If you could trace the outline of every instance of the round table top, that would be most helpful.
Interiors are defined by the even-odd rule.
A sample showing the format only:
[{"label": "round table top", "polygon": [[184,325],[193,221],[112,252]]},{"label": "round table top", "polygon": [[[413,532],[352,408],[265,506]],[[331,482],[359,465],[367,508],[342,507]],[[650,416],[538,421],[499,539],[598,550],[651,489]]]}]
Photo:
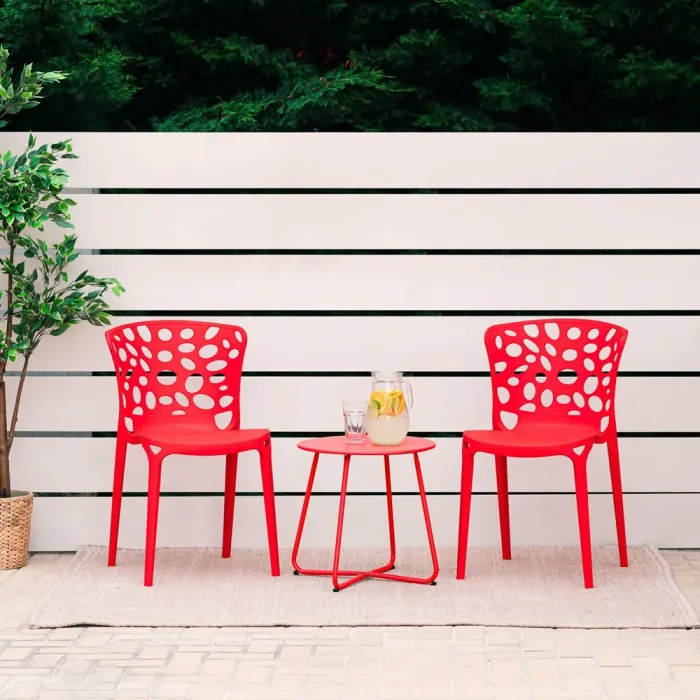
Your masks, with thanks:
[{"label": "round table top", "polygon": [[437,445],[432,440],[409,436],[399,445],[391,446],[384,446],[374,445],[367,437],[363,443],[351,443],[346,441],[344,436],[333,436],[306,440],[298,443],[299,449],[316,453],[363,456],[400,455],[418,453],[434,449]]}]

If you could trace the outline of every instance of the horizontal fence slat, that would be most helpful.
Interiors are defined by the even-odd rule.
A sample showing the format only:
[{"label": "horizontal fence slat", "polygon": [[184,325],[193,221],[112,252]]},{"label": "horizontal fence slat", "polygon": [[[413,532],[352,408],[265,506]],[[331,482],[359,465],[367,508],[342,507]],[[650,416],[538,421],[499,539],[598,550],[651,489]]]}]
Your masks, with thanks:
[{"label": "horizontal fence slat", "polygon": [[[107,544],[110,500],[102,498],[40,498],[35,501],[31,546],[34,551],[71,551],[84,544]],[[697,533],[700,528],[700,512],[695,495],[635,495],[625,499],[628,540],[631,545],[653,544],[661,547],[678,548],[697,546]],[[525,495],[510,497],[512,536],[515,557],[519,546],[579,546],[574,495]],[[160,501],[158,543],[160,547],[221,546],[222,498],[165,498]],[[359,496],[348,500],[342,545],[349,547],[387,547],[386,504],[382,498]],[[232,542],[235,548],[267,548],[262,497],[237,499]],[[471,515],[470,546],[500,546],[496,496],[479,496],[474,498]],[[327,547],[332,552],[333,534],[328,525],[337,519],[337,498],[315,498],[311,504],[302,547]],[[426,542],[418,497],[396,497],[394,503],[398,547],[424,547]],[[456,547],[459,496],[431,496],[428,500],[437,546]],[[143,549],[146,498],[124,499],[121,518],[120,547]],[[612,501],[610,495],[592,495],[590,499],[592,541],[596,546],[616,541]],[[291,548],[302,502],[302,497],[277,498],[277,512],[280,547]],[[288,552],[282,552],[282,566],[289,572]],[[442,561],[441,568],[454,567],[454,561]]]},{"label": "horizontal fence slat", "polygon": [[[79,159],[68,162],[72,187],[91,188],[690,188],[700,187],[700,176],[693,164],[700,159],[700,133],[364,133],[270,133],[248,134],[224,133],[36,133],[39,144],[72,136]],[[28,135],[4,132],[2,138],[3,148],[21,149]]]},{"label": "horizontal fence slat", "polygon": [[126,286],[126,294],[112,302],[115,309],[180,309],[369,310],[492,309],[543,309],[553,307],[569,309],[697,309],[700,287],[696,257],[635,257],[529,256],[466,258],[459,256],[403,256],[399,261],[381,256],[330,257],[297,255],[281,257],[256,255],[241,257],[211,256],[85,256],[76,263],[76,269],[89,268],[94,274],[116,277]]},{"label": "horizontal fence slat", "polygon": [[[243,427],[265,427],[275,431],[306,432],[343,430],[341,401],[367,398],[371,387],[370,377],[244,377],[241,398]],[[19,428],[23,431],[112,431],[116,429],[117,411],[116,380],[112,377],[31,377],[26,380]],[[700,431],[700,377],[686,378],[621,377],[618,384],[617,411],[619,431]],[[489,377],[450,378],[416,377],[412,381],[416,396],[416,404],[411,417],[411,430],[418,432],[428,431],[447,432],[489,427],[491,418],[491,393]],[[12,395],[18,379],[13,378],[7,384]]]},{"label": "horizontal fence slat", "polygon": [[[12,470],[15,488],[44,493],[94,493],[107,494],[111,493],[115,439],[106,438],[19,438],[13,445]],[[692,438],[622,438],[620,442],[623,485],[626,492],[692,492],[700,495],[700,470],[688,466],[700,463],[700,440]],[[223,492],[224,458],[204,458],[173,455],[164,462],[162,490],[169,493]],[[510,489],[514,492],[573,492],[573,477],[571,461],[557,457],[544,459],[510,459]],[[426,489],[430,492],[458,492],[460,487],[461,440],[457,438],[437,438],[437,449],[421,455]],[[273,443],[275,488],[280,494],[303,493],[306,489],[311,455],[298,449],[296,438],[274,438]],[[349,490],[356,492],[385,492],[383,463],[379,457],[353,459]],[[125,484],[125,492],[145,493],[147,489],[147,460],[141,446],[129,448]],[[610,479],[605,446],[595,446],[588,460],[588,481],[591,492],[610,492]],[[238,493],[261,493],[259,456],[253,452],[240,455],[237,485]],[[325,456],[321,460],[313,491],[337,493],[340,488],[342,457]],[[416,479],[411,457],[392,458],[392,487],[395,492],[417,492]],[[495,492],[495,472],[492,457],[480,454],[476,458],[474,488],[475,492]]]},{"label": "horizontal fence slat", "polygon": [[75,195],[78,206],[71,210],[81,248],[122,250],[127,249],[201,249],[238,250],[323,249],[329,250],[380,249],[475,250],[484,249],[697,249],[696,223],[700,218],[700,195],[677,194],[639,195],[383,195],[363,194],[247,195],[243,194],[165,195]]},{"label": "horizontal fence slat", "polygon": [[[247,329],[249,342],[244,365],[246,371],[308,371],[366,372],[383,367],[397,367],[407,371],[433,371],[437,372],[488,371],[488,365],[483,343],[484,332],[489,326],[511,320],[501,317],[448,317],[426,316],[402,317],[237,317],[197,318],[197,320],[239,325]],[[700,371],[700,317],[615,317],[614,322],[630,330],[621,368],[626,371]],[[58,337],[46,337],[32,358],[30,366],[31,371],[111,371],[113,367],[102,329],[83,324]],[[114,317],[114,325],[149,320],[143,317]],[[392,342],[379,342],[388,337]]]}]

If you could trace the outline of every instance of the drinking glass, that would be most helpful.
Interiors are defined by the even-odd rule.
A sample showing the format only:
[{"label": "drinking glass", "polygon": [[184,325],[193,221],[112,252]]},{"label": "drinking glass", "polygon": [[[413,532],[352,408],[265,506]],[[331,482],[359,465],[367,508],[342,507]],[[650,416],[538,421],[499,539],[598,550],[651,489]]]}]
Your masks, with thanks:
[{"label": "drinking glass", "polygon": [[343,409],[345,425],[345,438],[347,442],[354,443],[360,443],[364,442],[366,433],[366,425],[367,405],[367,401],[343,401]]}]

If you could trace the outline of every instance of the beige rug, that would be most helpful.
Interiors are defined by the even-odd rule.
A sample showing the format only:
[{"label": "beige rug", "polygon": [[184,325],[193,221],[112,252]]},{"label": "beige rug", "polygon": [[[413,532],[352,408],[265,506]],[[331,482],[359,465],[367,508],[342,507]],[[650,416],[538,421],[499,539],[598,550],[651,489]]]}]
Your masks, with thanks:
[{"label": "beige rug", "polygon": [[[674,582],[669,567],[654,547],[630,548],[630,568],[619,568],[616,547],[605,547],[594,550],[595,589],[584,590],[578,549],[550,548],[515,549],[513,561],[502,561],[499,550],[475,548],[469,551],[468,578],[462,582],[455,579],[455,549],[440,550],[441,572],[435,587],[369,579],[335,594],[329,577],[292,576],[288,551],[282,552],[283,574],[278,579],[270,577],[266,550],[236,550],[231,560],[223,560],[216,549],[161,549],[157,554],[155,586],[143,588],[143,551],[120,550],[118,567],[107,568],[105,547],[90,546],[79,549],[72,563],[33,618],[31,626],[48,628],[79,625],[179,627],[262,626],[362,626],[465,625],[583,628],[680,628],[700,626],[699,619]],[[431,569],[427,550],[399,550],[397,572],[426,576]],[[343,566],[366,570],[381,565],[387,555],[382,550],[347,550],[343,557]],[[331,550],[309,550],[303,554],[302,564],[311,568],[330,567]]]}]

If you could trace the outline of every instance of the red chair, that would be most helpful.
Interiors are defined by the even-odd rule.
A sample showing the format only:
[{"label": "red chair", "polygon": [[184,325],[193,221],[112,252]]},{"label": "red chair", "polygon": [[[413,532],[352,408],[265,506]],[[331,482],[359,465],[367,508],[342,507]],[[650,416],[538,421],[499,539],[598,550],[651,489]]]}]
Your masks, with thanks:
[{"label": "red chair", "polygon": [[465,573],[475,452],[495,455],[498,499],[503,559],[511,559],[507,457],[544,457],[562,455],[571,458],[573,466],[585,588],[593,588],[587,478],[587,457],[594,444],[607,444],[621,567],[628,566],[622,490],[615,411],[615,394],[618,366],[627,336],[625,328],[607,323],[578,319],[553,319],[503,324],[489,328],[484,335],[492,379],[493,429],[464,432],[457,563],[457,579],[464,579]]},{"label": "red chair", "polygon": [[144,586],[151,586],[153,582],[162,463],[166,456],[175,455],[226,456],[222,557],[230,558],[238,453],[255,450],[260,454],[263,491],[272,576],[280,576],[271,453],[271,439],[269,430],[240,430],[240,386],[247,336],[243,328],[222,324],[187,321],[150,321],[124,325],[107,330],[106,337],[116,371],[119,396],[119,409],[108,561],[108,566],[115,566],[127,446],[139,443],[145,450],[149,465]]}]

